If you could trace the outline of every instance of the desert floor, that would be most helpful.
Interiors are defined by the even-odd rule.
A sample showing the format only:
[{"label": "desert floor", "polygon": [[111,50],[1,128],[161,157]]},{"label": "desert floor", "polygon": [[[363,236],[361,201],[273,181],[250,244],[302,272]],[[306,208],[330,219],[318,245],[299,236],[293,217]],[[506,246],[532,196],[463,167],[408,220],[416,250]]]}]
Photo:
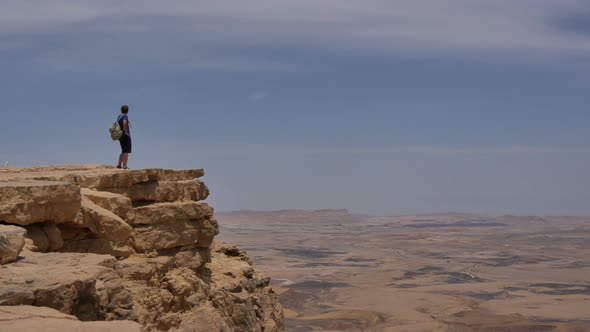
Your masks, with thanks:
[{"label": "desert floor", "polygon": [[238,212],[219,213],[221,239],[245,249],[259,267],[272,277],[274,287],[284,307],[287,331],[590,331],[590,218],[572,217],[498,217],[462,214],[449,214],[391,217],[353,216],[342,210],[322,210],[318,211]]}]

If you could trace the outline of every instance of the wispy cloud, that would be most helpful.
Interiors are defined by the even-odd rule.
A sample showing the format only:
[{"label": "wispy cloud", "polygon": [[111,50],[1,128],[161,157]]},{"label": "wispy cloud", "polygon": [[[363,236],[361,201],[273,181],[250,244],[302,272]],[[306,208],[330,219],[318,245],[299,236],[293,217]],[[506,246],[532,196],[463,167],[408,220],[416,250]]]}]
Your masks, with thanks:
[{"label": "wispy cloud", "polygon": [[334,146],[317,146],[290,144],[260,144],[235,142],[213,143],[174,142],[151,142],[150,146],[157,150],[160,149],[165,150],[167,146],[182,146],[182,150],[194,150],[219,155],[249,155],[253,153],[258,153],[268,155],[279,155],[286,154],[290,155],[321,154],[336,154],[349,155],[353,154],[372,155],[412,154],[429,155],[445,155],[449,156],[458,155],[522,155],[526,154],[535,155],[558,155],[562,154],[583,155],[590,155],[590,147],[578,146],[537,146],[517,145],[495,146],[467,146],[463,147],[451,146]]},{"label": "wispy cloud", "polygon": [[[247,2],[234,0],[206,1],[175,0],[166,2],[151,0],[100,1],[96,0],[61,0],[48,2],[43,0],[4,0],[0,6],[0,39],[27,39],[34,44],[35,37],[59,41],[59,60],[45,61],[50,65],[57,62],[74,63],[95,62],[102,67],[113,51],[131,58],[138,55],[155,58],[160,64],[210,70],[261,71],[295,71],[300,68],[288,55],[254,62],[247,51],[259,48],[322,52],[373,57],[432,55],[510,62],[535,60],[552,61],[566,57],[578,59],[590,57],[589,35],[572,33],[577,24],[567,24],[568,17],[588,12],[588,3],[581,0],[416,0],[412,1],[372,0],[303,0],[291,1],[251,0]],[[93,57],[76,58],[75,51],[94,43]],[[28,45],[29,49],[43,56],[47,49]],[[218,57],[202,56],[214,52]],[[122,59],[110,58],[111,63]]]},{"label": "wispy cloud", "polygon": [[258,91],[256,92],[255,92],[250,95],[250,100],[255,102],[266,98],[270,96],[270,93],[267,91]]}]

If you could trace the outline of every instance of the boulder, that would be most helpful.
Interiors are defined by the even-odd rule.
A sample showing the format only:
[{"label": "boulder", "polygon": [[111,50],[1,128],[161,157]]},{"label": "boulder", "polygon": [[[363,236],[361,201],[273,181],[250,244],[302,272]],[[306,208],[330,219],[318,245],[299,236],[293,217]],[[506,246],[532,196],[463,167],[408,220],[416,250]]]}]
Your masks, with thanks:
[{"label": "boulder", "polygon": [[76,216],[80,208],[80,188],[76,185],[71,183],[51,181],[25,180],[19,180],[17,181],[0,181],[0,220],[8,223],[20,225],[27,225],[40,222],[51,221],[55,223],[71,222]]},{"label": "boulder", "polygon": [[25,238],[26,230],[20,227],[8,225],[0,225],[0,264],[4,264],[9,263],[15,261],[18,257],[25,244]]},{"label": "boulder", "polygon": [[23,305],[24,306],[0,306],[0,332],[12,332],[16,331],[23,332],[76,332],[80,331],[91,332],[118,331],[135,332],[140,332],[141,328],[140,324],[132,321],[122,321],[124,320],[112,321],[80,322],[75,316],[65,314],[53,309],[45,307],[39,307]]},{"label": "boulder", "polygon": [[42,252],[53,251],[58,251],[63,247],[64,243],[61,233],[60,229],[53,223],[40,223],[26,226],[27,232],[27,238],[31,239],[35,247],[34,250]]},{"label": "boulder", "polygon": [[43,232],[47,235],[49,247],[49,251],[56,251],[62,248],[64,244],[63,238],[62,238],[60,229],[53,223],[44,223],[42,226]]},{"label": "boulder", "polygon": [[99,238],[119,242],[124,242],[129,238],[133,231],[132,227],[114,213],[99,206],[92,202],[89,198],[83,197],[82,200],[82,220],[78,222],[80,226],[87,228]]},{"label": "boulder", "polygon": [[121,218],[126,220],[130,219],[131,215],[132,205],[131,200],[127,197],[123,195],[113,193],[104,191],[99,191],[86,188],[82,188],[81,191],[82,197],[87,198],[95,204],[103,208],[112,212]]},{"label": "boulder", "polygon": [[133,185],[130,189],[130,193],[129,194],[132,201],[137,202],[143,201],[154,202],[194,201],[198,201],[206,199],[209,195],[209,189],[203,182],[196,180],[186,180],[184,181],[157,181]]},{"label": "boulder", "polygon": [[134,209],[135,217],[131,224],[138,225],[167,224],[175,223],[180,221],[199,220],[197,219],[209,218],[213,216],[213,208],[206,203],[184,202],[173,202],[171,203],[159,203],[136,208]]},{"label": "boulder", "polygon": [[49,252],[49,240],[47,236],[43,230],[42,224],[33,224],[31,225],[25,226],[27,231],[26,237],[32,241],[34,246],[33,248],[28,248],[34,251],[43,252]]}]

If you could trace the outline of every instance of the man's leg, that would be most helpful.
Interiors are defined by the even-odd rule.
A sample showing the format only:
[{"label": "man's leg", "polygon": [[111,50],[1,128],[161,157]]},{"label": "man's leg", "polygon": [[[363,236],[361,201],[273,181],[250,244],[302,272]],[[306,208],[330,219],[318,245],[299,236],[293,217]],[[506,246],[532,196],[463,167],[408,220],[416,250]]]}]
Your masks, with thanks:
[{"label": "man's leg", "polygon": [[130,155],[127,153],[123,153],[122,156],[122,166],[123,168],[127,168],[128,156]]},{"label": "man's leg", "polygon": [[117,168],[118,167],[120,168],[122,165],[123,159],[123,155],[125,154],[121,153],[119,157]]}]

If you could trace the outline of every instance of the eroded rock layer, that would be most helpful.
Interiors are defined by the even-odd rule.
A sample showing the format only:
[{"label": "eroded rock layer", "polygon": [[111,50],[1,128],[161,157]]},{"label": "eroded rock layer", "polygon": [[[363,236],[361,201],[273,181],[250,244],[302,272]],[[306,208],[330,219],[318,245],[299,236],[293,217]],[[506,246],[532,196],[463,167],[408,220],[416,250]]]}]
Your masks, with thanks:
[{"label": "eroded rock layer", "polygon": [[[203,170],[165,170],[161,169],[123,170],[101,165],[68,165],[30,168],[0,168],[0,268],[0,315],[4,315],[13,328],[34,330],[36,326],[56,327],[64,331],[97,328],[133,328],[139,323],[143,331],[283,331],[282,309],[269,283],[269,279],[254,268],[245,253],[234,247],[213,241],[219,230],[212,206],[200,201],[208,198],[209,190],[199,178],[204,175]],[[119,321],[119,326],[88,322]]]}]

